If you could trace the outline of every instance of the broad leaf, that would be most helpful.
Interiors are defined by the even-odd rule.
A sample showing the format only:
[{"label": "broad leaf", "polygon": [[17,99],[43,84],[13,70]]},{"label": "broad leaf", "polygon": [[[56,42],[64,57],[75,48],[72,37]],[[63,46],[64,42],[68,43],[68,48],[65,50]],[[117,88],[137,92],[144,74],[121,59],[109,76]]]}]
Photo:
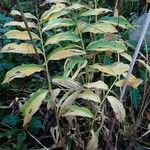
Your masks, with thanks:
[{"label": "broad leaf", "polygon": [[60,18],[56,19],[51,19],[46,25],[46,27],[45,25],[42,31],[42,32],[53,29],[54,28],[67,27],[75,25],[75,23],[72,19],[66,18]]},{"label": "broad leaf", "polygon": [[[6,34],[5,32],[5,36],[9,39],[13,39],[24,40],[30,40],[30,39],[29,35],[27,31],[26,31],[12,30],[8,31]],[[39,36],[36,34],[32,32],[31,31],[32,38],[38,40],[40,40]]]},{"label": "broad leaf", "polygon": [[77,56],[76,57],[68,58],[65,63],[64,68],[64,76],[63,74],[64,79],[68,79],[67,78],[71,73],[72,72],[73,72],[73,69],[76,68],[77,68],[75,72],[76,73],[73,73],[72,78],[73,79],[75,79],[80,71],[80,70],[86,66],[87,62],[88,61],[84,58]]},{"label": "broad leaf", "polygon": [[81,16],[86,16],[97,15],[104,14],[108,12],[112,12],[111,11],[110,9],[102,8],[99,8],[95,9],[91,9],[86,11],[82,13],[81,12]]},{"label": "broad leaf", "polygon": [[32,94],[31,98],[22,106],[21,111],[22,112],[24,116],[24,120],[23,127],[25,127],[27,123],[29,123],[32,117],[39,108],[42,102],[45,98],[48,92],[47,90],[42,90],[42,89],[37,91],[33,94]]},{"label": "broad leaf", "polygon": [[77,99],[80,92],[81,91],[75,91],[75,92],[67,97],[61,105],[59,112],[59,116],[63,116],[61,115],[64,114],[73,103],[74,105],[75,100]]},{"label": "broad leaf", "polygon": [[90,90],[86,90],[84,91],[81,93],[80,93],[78,98],[81,98],[85,100],[88,100],[99,103],[101,102],[100,97]]},{"label": "broad leaf", "polygon": [[43,22],[48,20],[52,14],[59,12],[65,8],[66,6],[66,5],[61,3],[57,3],[57,4],[52,6],[49,10],[45,11],[42,15],[40,21]]},{"label": "broad leaf", "polygon": [[40,65],[32,64],[23,64],[23,65],[16,67],[7,72],[4,79],[3,84],[6,83],[7,83],[11,81],[16,78],[22,78],[26,76],[29,76],[36,72],[40,72],[40,71],[44,70],[44,67]]},{"label": "broad leaf", "polygon": [[[5,27],[12,26],[18,26],[24,29],[26,29],[25,23],[23,22],[16,21],[12,21],[12,22],[7,23],[3,26]],[[37,27],[34,23],[30,22],[28,22],[28,27],[31,28],[36,28],[37,30]]]},{"label": "broad leaf", "polygon": [[[136,88],[144,81],[139,78],[137,78],[133,75],[131,75],[128,81],[128,86],[130,86],[136,89]],[[125,79],[121,80],[120,80],[115,83],[116,86],[119,87],[123,87],[125,80]],[[125,74],[125,76],[126,76],[126,75]]]},{"label": "broad leaf", "polygon": [[80,40],[80,39],[75,33],[71,32],[67,31],[69,32],[62,32],[55,35],[51,37],[46,41],[45,46],[51,44],[56,44],[62,41],[66,41],[79,42]]},{"label": "broad leaf", "polygon": [[132,57],[128,54],[124,52],[119,54],[130,62],[132,61]]},{"label": "broad leaf", "polygon": [[88,8],[88,7],[79,3],[75,3],[70,6],[65,8],[65,9],[70,10],[79,10],[83,8]]},{"label": "broad leaf", "polygon": [[75,80],[68,78],[66,80],[62,77],[56,77],[52,79],[52,82],[57,85],[70,89],[76,89],[80,88],[80,83],[75,81]]},{"label": "broad leaf", "polygon": [[86,32],[90,32],[95,34],[102,33],[114,33],[118,32],[116,28],[112,25],[107,23],[93,23],[95,24],[90,24],[85,26],[82,30],[81,32],[83,33]]},{"label": "broad leaf", "polygon": [[[33,14],[29,13],[24,13],[25,18],[32,19],[38,20],[37,19]],[[10,14],[14,16],[16,15],[21,16],[21,13],[17,10],[12,10]]]},{"label": "broad leaf", "polygon": [[98,150],[98,140],[99,142],[98,137],[98,133],[97,133],[92,130],[91,131],[92,136],[87,145],[87,150]]},{"label": "broad leaf", "polygon": [[103,81],[100,80],[95,82],[89,83],[87,83],[83,85],[85,87],[91,89],[105,90],[109,90],[108,89],[107,83],[106,85]]},{"label": "broad leaf", "polygon": [[128,71],[129,70],[129,66],[130,65],[126,64],[120,62],[116,62],[111,65],[103,65],[95,64],[90,67],[93,69],[95,69],[101,72],[106,73],[110,75],[111,75],[115,76],[120,75]]},{"label": "broad leaf", "polygon": [[128,19],[126,19],[122,16],[118,16],[120,17],[102,17],[100,20],[101,22],[110,23],[117,26],[121,27],[125,29],[131,29],[132,27],[132,25],[126,20]]},{"label": "broad leaf", "polygon": [[50,60],[59,60],[74,56],[85,55],[85,52],[76,48],[72,47],[66,47],[62,48],[58,48],[54,50],[48,55],[47,59]]},{"label": "broad leaf", "polygon": [[119,122],[123,122],[124,121],[126,116],[125,109],[123,105],[116,97],[112,96],[107,96],[107,98],[110,104],[111,104],[111,108],[112,106],[114,113],[115,111],[116,118],[117,118]]},{"label": "broad leaf", "polygon": [[[6,45],[0,50],[0,52],[5,53],[13,53],[28,54],[35,54],[35,51],[33,45],[26,43],[17,44],[15,43],[11,43]],[[41,48],[40,50],[37,46],[36,48],[37,52],[42,54]]]},{"label": "broad leaf", "polygon": [[99,52],[108,51],[116,53],[121,53],[125,51],[127,51],[127,49],[125,45],[122,41],[108,41],[103,39],[102,41],[102,39],[97,41],[92,42],[87,46],[86,50],[89,51],[97,51]]},{"label": "broad leaf", "polygon": [[93,115],[90,111],[90,110],[84,107],[80,107],[76,105],[71,105],[68,110],[64,113],[62,115],[63,117],[72,116],[78,116],[82,117],[93,118]]}]

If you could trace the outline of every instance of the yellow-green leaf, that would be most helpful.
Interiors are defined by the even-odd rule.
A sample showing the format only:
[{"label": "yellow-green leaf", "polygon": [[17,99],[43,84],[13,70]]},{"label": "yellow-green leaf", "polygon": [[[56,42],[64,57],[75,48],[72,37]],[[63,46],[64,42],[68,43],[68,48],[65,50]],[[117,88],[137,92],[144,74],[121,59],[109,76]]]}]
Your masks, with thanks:
[{"label": "yellow-green leaf", "polygon": [[[12,22],[7,23],[3,26],[5,27],[10,26],[18,26],[24,29],[26,29],[25,23],[23,22],[16,21],[12,21]],[[37,27],[34,23],[30,22],[28,22],[28,27],[31,28],[36,28],[37,30]]]},{"label": "yellow-green leaf", "polygon": [[124,121],[126,116],[125,109],[123,105],[116,97],[112,96],[107,96],[107,98],[109,102],[110,103],[112,108],[113,108],[113,110],[115,113],[116,117],[119,122],[123,122]]},{"label": "yellow-green leaf", "polygon": [[86,16],[97,15],[104,14],[108,12],[112,12],[111,11],[110,9],[102,8],[98,8],[96,9],[90,9],[82,13],[81,12],[81,16]]},{"label": "yellow-green leaf", "polygon": [[127,20],[127,19],[122,16],[117,17],[119,16],[115,17],[109,17],[108,16],[101,18],[100,21],[105,23],[109,23],[123,28],[126,29],[131,29],[132,27],[132,26]]},{"label": "yellow-green leaf", "polygon": [[73,48],[68,49],[62,48],[58,48],[54,50],[48,55],[47,59],[50,60],[59,60],[74,56],[85,55],[85,52],[81,50]]},{"label": "yellow-green leaf", "polygon": [[[5,53],[13,53],[28,54],[35,54],[35,51],[33,45],[32,45],[28,43],[24,43],[18,44],[14,43],[10,43],[6,45],[0,50],[0,52]],[[41,48],[40,50],[37,46],[36,48],[37,52],[42,54]]]},{"label": "yellow-green leaf", "polygon": [[64,87],[70,89],[76,89],[80,88],[80,83],[72,79],[68,78],[66,80],[62,77],[56,77],[52,79],[52,82],[56,85]]},{"label": "yellow-green leaf", "polygon": [[93,118],[93,115],[90,110],[84,107],[80,107],[76,105],[71,105],[68,110],[64,113],[62,115],[63,117],[72,116],[78,116],[82,117]]},{"label": "yellow-green leaf", "polygon": [[39,108],[42,102],[45,98],[48,92],[47,90],[43,90],[41,89],[32,94],[31,98],[22,106],[21,111],[22,112],[24,116],[24,120],[23,127],[25,127],[30,121],[32,117],[36,112]]},{"label": "yellow-green leaf", "polygon": [[130,62],[132,61],[132,57],[128,54],[124,52],[119,54]]},{"label": "yellow-green leaf", "polygon": [[[133,75],[131,75],[128,81],[128,86],[130,86],[136,89],[143,81],[142,79],[138,78],[137,78]],[[123,79],[118,81],[114,84],[118,87],[123,87],[125,80],[126,79]],[[126,76],[126,75],[125,74],[125,76]]]},{"label": "yellow-green leaf", "polygon": [[92,130],[91,131],[92,136],[87,145],[87,150],[98,150],[98,140],[99,142],[98,137],[98,133],[97,133]]},{"label": "yellow-green leaf", "polygon": [[86,32],[90,32],[95,34],[102,33],[114,33],[118,32],[116,28],[112,25],[107,23],[93,23],[95,24],[90,24],[85,26],[82,30],[81,32],[83,33]]},{"label": "yellow-green leaf", "polygon": [[100,40],[92,42],[87,46],[86,50],[89,51],[97,51],[99,52],[108,51],[116,53],[121,53],[125,51],[127,51],[127,49],[125,45],[122,41],[108,41],[103,39],[101,40]]},{"label": "yellow-green leaf", "polygon": [[41,22],[46,21],[47,21],[52,14],[59,12],[62,10],[66,7],[66,5],[61,3],[56,3],[58,4],[54,5],[48,10],[43,13],[40,20]]},{"label": "yellow-green leaf", "polygon": [[46,25],[46,27],[45,25],[42,31],[42,32],[55,28],[66,27],[75,25],[75,23],[72,19],[66,18],[57,18],[59,19],[55,18],[57,19],[51,19]]},{"label": "yellow-green leaf", "polygon": [[115,76],[120,75],[128,71],[129,70],[129,66],[130,65],[119,62],[115,62],[117,63],[113,63],[112,65],[103,65],[95,64],[90,67],[93,69],[95,69],[101,72],[106,73],[110,75],[111,75]]},{"label": "yellow-green leaf", "polygon": [[68,10],[74,10],[72,9],[76,10],[79,10],[83,8],[88,8],[88,7],[79,3],[75,3],[70,6],[65,8]]},{"label": "yellow-green leaf", "polygon": [[[5,36],[9,39],[13,39],[26,40],[30,40],[30,39],[29,35],[27,31],[11,30],[7,32],[6,31]],[[39,36],[36,34],[32,32],[31,31],[32,38],[38,40],[40,40]]]},{"label": "yellow-green leaf", "polygon": [[85,100],[88,100],[99,103],[101,102],[100,97],[93,92],[94,91],[88,90],[87,90],[83,91],[83,92],[79,94],[79,98],[81,98]]},{"label": "yellow-green leaf", "polygon": [[[24,13],[25,18],[32,19],[38,20],[37,19],[33,14],[29,13]],[[21,16],[21,13],[17,10],[12,10],[10,14],[14,16],[16,15]]]},{"label": "yellow-green leaf", "polygon": [[40,71],[44,70],[44,67],[40,65],[32,64],[23,64],[23,65],[16,67],[7,72],[4,79],[3,84],[6,83],[7,83],[11,81],[16,78],[22,78],[26,76],[30,76],[32,74],[36,72],[40,72]]},{"label": "yellow-green leaf", "polygon": [[106,85],[103,81],[100,80],[95,82],[89,83],[87,83],[83,85],[85,87],[91,89],[105,90],[109,90],[108,89],[107,83]]},{"label": "yellow-green leaf", "polygon": [[69,32],[62,32],[55,35],[51,37],[46,41],[45,46],[51,44],[55,44],[62,41],[66,41],[79,42],[80,40],[80,38],[74,33],[67,31]]}]

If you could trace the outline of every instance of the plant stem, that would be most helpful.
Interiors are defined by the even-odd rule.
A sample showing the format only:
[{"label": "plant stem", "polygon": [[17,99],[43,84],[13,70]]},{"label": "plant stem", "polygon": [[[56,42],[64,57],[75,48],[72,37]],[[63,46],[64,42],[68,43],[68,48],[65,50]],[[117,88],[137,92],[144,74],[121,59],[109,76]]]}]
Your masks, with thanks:
[{"label": "plant stem", "polygon": [[32,44],[37,58],[39,64],[41,64],[41,61],[37,50],[32,37],[29,26],[28,27],[28,23],[24,15],[21,5],[19,0],[16,0],[16,2],[18,6],[23,20],[25,25],[30,38]]}]

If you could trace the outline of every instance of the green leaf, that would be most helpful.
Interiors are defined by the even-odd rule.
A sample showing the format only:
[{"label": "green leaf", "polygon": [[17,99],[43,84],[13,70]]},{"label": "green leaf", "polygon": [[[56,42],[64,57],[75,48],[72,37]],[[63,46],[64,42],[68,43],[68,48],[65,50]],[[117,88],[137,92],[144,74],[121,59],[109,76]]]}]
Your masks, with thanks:
[{"label": "green leaf", "polygon": [[79,42],[80,40],[80,38],[74,33],[69,31],[67,32],[62,32],[55,35],[51,37],[46,41],[45,46],[51,44],[57,44],[58,42],[65,41]]},{"label": "green leaf", "polygon": [[96,41],[92,42],[87,46],[86,50],[89,51],[97,51],[99,52],[108,51],[116,53],[121,53],[125,51],[127,51],[127,49],[125,45],[122,41],[109,41],[101,39],[101,40]]},{"label": "green leaf", "polygon": [[81,93],[80,93],[78,98],[81,98],[85,100],[88,100],[99,103],[101,102],[100,97],[90,90],[86,90],[84,91]]},{"label": "green leaf", "polygon": [[43,13],[40,20],[42,22],[47,21],[50,17],[51,15],[59,12],[63,10],[66,6],[67,5],[60,3],[56,3],[58,4],[54,5],[48,10]]},{"label": "green leaf", "polygon": [[21,149],[21,147],[23,143],[26,138],[26,132],[22,131],[23,132],[19,132],[17,135],[17,149]]},{"label": "green leaf", "polygon": [[63,117],[72,116],[78,116],[82,117],[93,118],[93,115],[90,111],[90,110],[84,107],[80,107],[76,105],[71,105],[67,111],[62,115]]},{"label": "green leaf", "polygon": [[99,21],[106,23],[110,23],[117,26],[121,27],[125,29],[131,29],[132,27],[132,25],[127,21],[128,20],[123,17],[124,16],[115,17],[111,17],[105,16],[107,17],[102,17]]},{"label": "green leaf", "polygon": [[67,46],[63,48],[58,48],[54,50],[47,56],[47,60],[59,60],[64,59],[70,57],[82,55],[85,55],[85,52],[76,48],[73,47],[75,46]]},{"label": "green leaf", "polygon": [[46,25],[45,27],[44,25],[42,32],[47,31],[54,28],[67,27],[75,25],[75,23],[72,19],[66,18],[59,18],[57,19],[51,19]]},{"label": "green leaf", "polygon": [[116,28],[112,25],[107,23],[93,23],[95,24],[85,25],[84,26],[84,27],[81,32],[83,33],[86,32],[90,32],[95,34],[102,33],[114,33],[118,32]]},{"label": "green leaf", "polygon": [[42,123],[39,117],[32,117],[32,118],[29,124],[29,128],[34,129],[42,129],[43,127]]},{"label": "green leaf", "polygon": [[[12,39],[25,40],[30,40],[30,39],[29,35],[27,31],[12,30],[8,31],[8,32],[4,34],[8,39]],[[31,31],[31,35],[33,39],[40,40],[39,36],[36,34],[32,32]]]},{"label": "green leaf", "polygon": [[82,13],[81,12],[81,16],[86,16],[97,15],[104,14],[108,12],[112,12],[111,11],[110,9],[102,8],[98,8],[96,9],[90,9]]},{"label": "green leaf", "polygon": [[79,3],[74,3],[70,6],[65,8],[65,9],[70,10],[81,10],[83,8],[88,8],[88,7]]},{"label": "green leaf", "polygon": [[7,83],[11,81],[16,78],[22,78],[26,76],[28,76],[36,72],[40,72],[40,71],[44,70],[44,67],[40,65],[32,64],[21,64],[23,65],[14,68],[6,73],[4,80],[2,84]]},{"label": "green leaf", "polygon": [[131,89],[130,92],[131,102],[133,106],[134,106],[137,110],[140,102],[140,96],[141,98],[139,89]]},{"label": "green leaf", "polygon": [[63,74],[64,79],[68,79],[67,78],[71,73],[76,66],[77,68],[77,69],[73,75],[72,74],[72,79],[75,79],[78,74],[79,73],[81,69],[85,67],[87,63],[87,60],[84,58],[77,56],[76,57],[68,58],[65,63],[64,68],[64,76]]},{"label": "green leaf", "polygon": [[23,106],[22,105],[21,112],[22,112],[24,116],[24,120],[23,127],[25,127],[27,123],[29,123],[32,117],[36,112],[39,108],[42,102],[45,98],[48,92],[49,91],[41,89],[32,94],[30,99],[28,101],[27,100]]},{"label": "green leaf", "polygon": [[93,69],[95,69],[104,73],[106,73],[110,75],[115,76],[120,75],[128,71],[129,69],[129,65],[127,64],[125,64],[121,62],[116,62],[111,65],[103,65],[95,64],[90,67]]},{"label": "green leaf", "polygon": [[[35,51],[33,45],[26,43],[17,44],[15,43],[10,43],[6,45],[0,50],[0,52],[5,53],[13,53],[28,54],[35,54]],[[41,48],[40,50],[37,46],[36,48],[37,52],[42,54]]]}]

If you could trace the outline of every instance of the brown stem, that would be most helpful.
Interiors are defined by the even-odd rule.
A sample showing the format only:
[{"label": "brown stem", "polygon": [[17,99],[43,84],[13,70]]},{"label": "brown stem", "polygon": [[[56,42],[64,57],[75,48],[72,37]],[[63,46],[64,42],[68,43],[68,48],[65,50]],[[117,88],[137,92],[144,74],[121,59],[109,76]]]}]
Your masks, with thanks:
[{"label": "brown stem", "polygon": [[41,64],[41,62],[38,52],[34,43],[33,40],[30,30],[29,25],[28,27],[28,23],[24,15],[21,5],[19,0],[16,0],[16,2],[18,6],[23,20],[25,25],[30,38],[32,44],[37,58],[39,64]]}]

